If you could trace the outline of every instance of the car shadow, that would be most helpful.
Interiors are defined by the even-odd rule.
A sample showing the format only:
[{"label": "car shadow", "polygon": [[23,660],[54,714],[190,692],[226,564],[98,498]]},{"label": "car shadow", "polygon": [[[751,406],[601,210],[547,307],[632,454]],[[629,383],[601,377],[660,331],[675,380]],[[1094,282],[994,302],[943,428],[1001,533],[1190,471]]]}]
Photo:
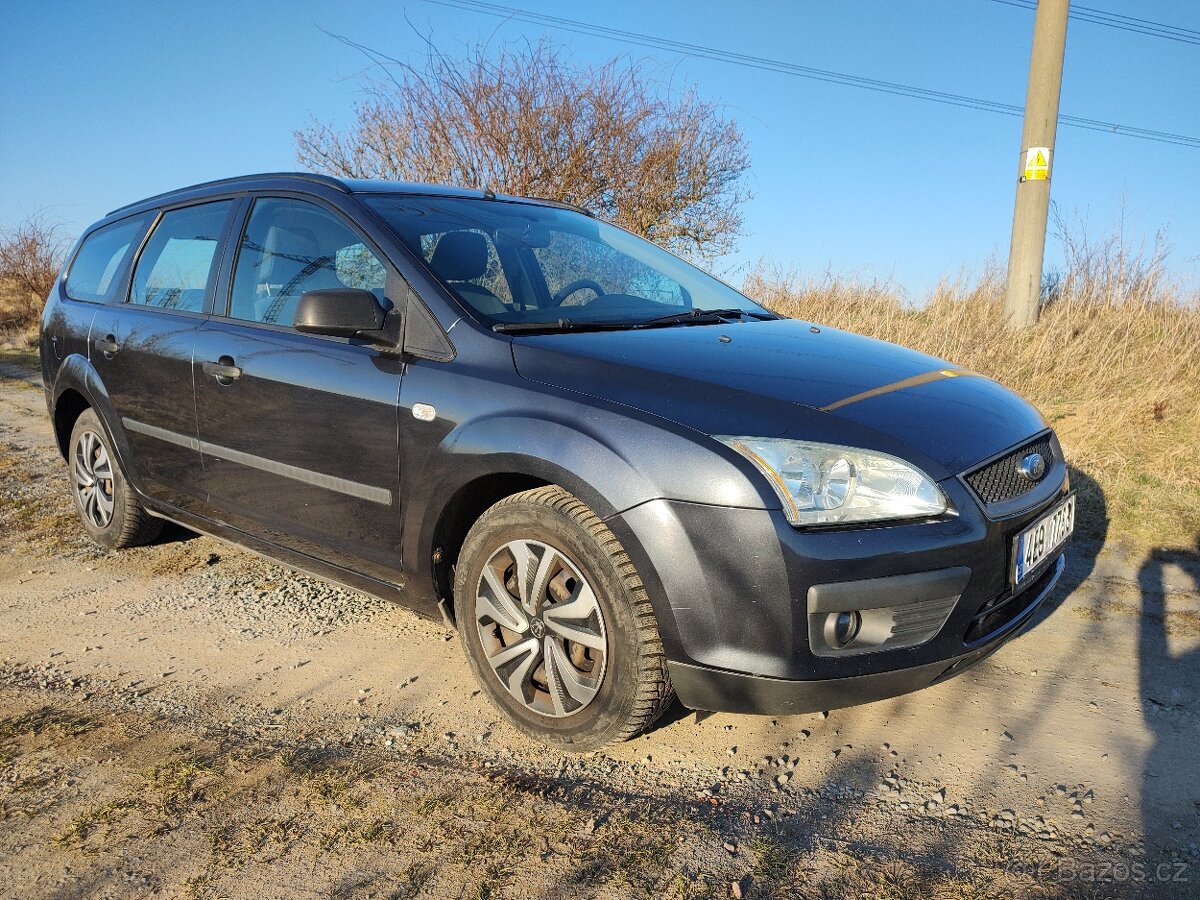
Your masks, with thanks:
[{"label": "car shadow", "polygon": [[149,542],[149,546],[160,546],[178,543],[187,543],[200,536],[198,533],[170,521],[165,521],[160,533],[153,541]]}]

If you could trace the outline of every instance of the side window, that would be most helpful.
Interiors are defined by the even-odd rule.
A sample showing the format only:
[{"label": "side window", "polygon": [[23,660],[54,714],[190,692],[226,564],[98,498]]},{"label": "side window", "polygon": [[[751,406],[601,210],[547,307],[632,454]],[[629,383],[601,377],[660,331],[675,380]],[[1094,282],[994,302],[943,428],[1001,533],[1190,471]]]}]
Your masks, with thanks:
[{"label": "side window", "polygon": [[385,307],[386,270],[382,262],[342,220],[327,210],[308,202],[278,198],[264,198],[255,202],[239,246],[229,314],[233,318],[270,324],[291,325],[300,296],[307,291],[336,288],[358,288],[372,291]]},{"label": "side window", "polygon": [[175,210],[165,213],[151,236],[136,265],[129,299],[130,303],[161,308],[198,312],[203,311],[206,292],[211,276],[220,238],[233,201],[219,201]]},{"label": "side window", "polygon": [[109,225],[92,232],[82,243],[70,267],[66,284],[66,294],[73,299],[92,302],[105,301],[128,254],[132,243],[140,236],[146,223],[147,216],[139,216]]}]

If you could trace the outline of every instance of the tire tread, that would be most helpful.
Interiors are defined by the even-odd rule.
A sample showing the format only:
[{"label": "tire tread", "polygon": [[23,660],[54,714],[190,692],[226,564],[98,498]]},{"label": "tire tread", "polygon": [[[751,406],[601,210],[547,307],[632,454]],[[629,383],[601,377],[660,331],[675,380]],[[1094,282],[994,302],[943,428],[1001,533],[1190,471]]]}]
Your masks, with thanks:
[{"label": "tire tread", "polygon": [[630,740],[651,726],[674,701],[675,695],[666,666],[666,657],[653,608],[643,583],[631,560],[618,539],[593,510],[576,497],[557,485],[547,485],[512,495],[497,502],[492,509],[518,503],[532,503],[560,512],[571,519],[589,534],[609,560],[624,586],[633,607],[633,615],[636,623],[639,663],[637,696],[623,727],[611,737],[613,743]]},{"label": "tire tread", "polygon": [[165,521],[150,514],[138,501],[126,479],[121,478],[122,488],[125,493],[125,515],[122,530],[115,543],[115,548],[125,548],[145,545],[155,540],[162,531]]}]

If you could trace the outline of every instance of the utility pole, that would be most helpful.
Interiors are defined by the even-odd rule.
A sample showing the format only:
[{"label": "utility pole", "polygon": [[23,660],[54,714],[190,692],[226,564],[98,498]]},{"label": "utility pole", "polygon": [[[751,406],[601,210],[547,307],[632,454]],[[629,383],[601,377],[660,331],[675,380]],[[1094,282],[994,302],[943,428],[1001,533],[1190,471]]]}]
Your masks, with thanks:
[{"label": "utility pole", "polygon": [[1069,6],[1069,0],[1037,0],[1033,41],[1026,100],[1004,310],[1006,325],[1015,328],[1031,327],[1037,322],[1049,206],[1050,180],[1058,114]]}]

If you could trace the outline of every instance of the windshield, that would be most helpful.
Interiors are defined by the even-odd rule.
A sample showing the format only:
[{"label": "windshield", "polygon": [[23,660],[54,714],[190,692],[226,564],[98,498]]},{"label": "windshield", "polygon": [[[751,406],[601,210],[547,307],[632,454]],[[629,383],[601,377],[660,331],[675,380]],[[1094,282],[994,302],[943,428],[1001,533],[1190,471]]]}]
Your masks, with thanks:
[{"label": "windshield", "polygon": [[363,198],[479,320],[500,330],[520,330],[534,323],[602,324],[607,326],[638,325],[664,318],[700,323],[715,316],[776,318],[732,288],[660,248],[625,231],[573,210],[494,200],[390,195],[379,194]]}]

